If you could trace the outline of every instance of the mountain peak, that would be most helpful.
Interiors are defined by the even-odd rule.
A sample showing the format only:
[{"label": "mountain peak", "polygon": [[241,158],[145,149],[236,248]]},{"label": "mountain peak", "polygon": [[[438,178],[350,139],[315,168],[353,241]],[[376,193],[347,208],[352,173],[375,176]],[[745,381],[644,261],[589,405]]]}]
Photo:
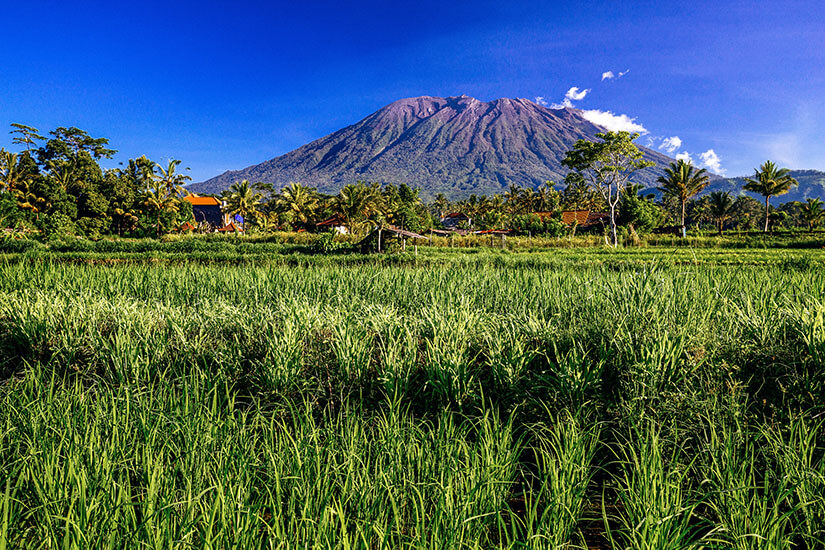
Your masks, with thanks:
[{"label": "mountain peak", "polygon": [[[595,134],[605,130],[584,119],[577,109],[549,109],[525,98],[500,98],[487,102],[462,94],[448,97],[421,96],[400,99],[389,104],[358,122],[269,161],[240,170],[227,172],[207,181],[189,186],[193,191],[201,193],[218,193],[239,179],[272,183],[278,187],[294,181],[316,187],[323,193],[335,193],[344,185],[360,180],[405,183],[420,188],[423,197],[430,197],[440,192],[451,198],[461,198],[471,193],[490,194],[503,191],[511,184],[534,187],[548,180],[561,181],[567,171],[560,162],[578,139],[595,139]],[[653,184],[670,158],[650,150],[645,150],[646,157],[658,164],[656,168],[643,171],[636,180],[644,184]]]}]

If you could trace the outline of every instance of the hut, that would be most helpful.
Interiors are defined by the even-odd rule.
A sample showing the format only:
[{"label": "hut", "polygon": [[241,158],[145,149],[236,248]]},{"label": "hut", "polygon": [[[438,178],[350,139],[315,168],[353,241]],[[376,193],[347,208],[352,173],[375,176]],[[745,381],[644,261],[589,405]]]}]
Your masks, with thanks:
[{"label": "hut", "polygon": [[417,253],[417,244],[414,242],[419,239],[424,240],[429,240],[428,237],[390,225],[389,226],[379,227],[374,230],[362,240],[357,245],[362,252],[380,252],[386,249],[386,243],[395,240],[400,242],[402,251],[406,250],[407,239],[413,239],[416,253]]},{"label": "hut", "polygon": [[218,232],[230,232],[230,231],[238,233],[244,231],[243,227],[235,225],[233,220],[226,225],[217,229]]},{"label": "hut", "polygon": [[330,229],[340,234],[346,234],[349,232],[346,226],[345,221],[340,215],[336,215],[315,224],[316,228],[321,231],[330,230]]},{"label": "hut", "polygon": [[467,227],[472,226],[472,219],[464,213],[458,212],[452,212],[442,217],[440,221],[445,229],[457,229],[461,225]]},{"label": "hut", "polygon": [[192,205],[193,213],[196,223],[207,223],[216,228],[223,227],[229,223],[227,216],[222,212],[223,204],[220,199],[213,197],[193,195],[189,195],[181,198]]}]

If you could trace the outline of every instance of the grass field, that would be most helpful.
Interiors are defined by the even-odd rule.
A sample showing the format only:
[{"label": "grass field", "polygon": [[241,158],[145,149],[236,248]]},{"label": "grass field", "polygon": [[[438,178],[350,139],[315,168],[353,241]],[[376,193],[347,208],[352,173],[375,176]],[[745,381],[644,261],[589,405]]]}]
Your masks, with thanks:
[{"label": "grass field", "polygon": [[166,250],[6,250],[0,265],[0,548],[596,548],[673,549],[691,547],[752,549],[823,548],[825,540],[825,253],[815,248],[755,249],[655,247],[619,250],[561,249],[528,254],[511,251],[423,249],[415,256],[312,256],[283,243],[245,243],[247,260],[238,249]]}]

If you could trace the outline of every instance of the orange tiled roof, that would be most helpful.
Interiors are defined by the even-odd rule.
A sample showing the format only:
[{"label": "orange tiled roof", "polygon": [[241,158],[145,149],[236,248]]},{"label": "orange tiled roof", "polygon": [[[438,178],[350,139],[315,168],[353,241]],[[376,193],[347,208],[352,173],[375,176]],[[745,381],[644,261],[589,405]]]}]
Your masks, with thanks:
[{"label": "orange tiled roof", "polygon": [[235,225],[234,222],[230,222],[229,224],[225,226],[218,229],[217,230],[217,231],[222,232],[233,231],[237,231],[242,232],[243,228]]},{"label": "orange tiled roof", "polygon": [[323,221],[317,223],[316,226],[336,226],[345,225],[344,221],[342,217],[338,215],[335,215]]},{"label": "orange tiled roof", "polygon": [[562,222],[567,225],[571,225],[575,222],[578,226],[584,225],[587,223],[590,216],[590,210],[576,210],[574,211],[562,211]]},{"label": "orange tiled roof", "polygon": [[214,197],[197,196],[191,195],[189,196],[184,196],[183,199],[189,202],[193,205],[202,206],[221,206],[221,201]]}]

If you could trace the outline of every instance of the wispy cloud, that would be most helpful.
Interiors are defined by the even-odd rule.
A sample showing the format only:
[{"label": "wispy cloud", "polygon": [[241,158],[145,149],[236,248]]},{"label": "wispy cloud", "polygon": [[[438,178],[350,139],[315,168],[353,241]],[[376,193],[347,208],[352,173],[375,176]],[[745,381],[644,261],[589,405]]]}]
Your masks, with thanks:
[{"label": "wispy cloud", "polygon": [[647,129],[633,118],[625,114],[615,114],[610,111],[590,110],[586,110],[581,113],[585,119],[610,131],[620,131],[637,132],[641,134],[645,134],[649,133]]},{"label": "wispy cloud", "polygon": [[667,137],[662,140],[658,148],[665,151],[671,155],[681,148],[682,144],[682,140],[677,136],[673,136],[671,137]]},{"label": "wispy cloud", "polygon": [[542,106],[547,106],[548,104],[544,96],[536,96],[534,100],[535,103]]},{"label": "wispy cloud", "polygon": [[706,168],[712,172],[722,175],[726,172],[721,166],[721,159],[713,149],[708,150],[699,154],[700,162],[699,166]]},{"label": "wispy cloud", "polygon": [[612,71],[606,71],[602,73],[601,79],[602,81],[607,80],[618,79],[624,76],[630,72],[628,68],[626,71],[622,71],[617,74]]},{"label": "wispy cloud", "polygon": [[566,93],[564,98],[561,103],[555,103],[551,105],[551,108],[558,109],[574,107],[573,102],[582,100],[592,89],[585,89],[581,90],[577,87],[571,87]]},{"label": "wispy cloud", "polygon": [[693,161],[689,152],[685,151],[682,152],[677,154],[675,157],[676,160],[682,160],[687,163],[692,163]]}]

